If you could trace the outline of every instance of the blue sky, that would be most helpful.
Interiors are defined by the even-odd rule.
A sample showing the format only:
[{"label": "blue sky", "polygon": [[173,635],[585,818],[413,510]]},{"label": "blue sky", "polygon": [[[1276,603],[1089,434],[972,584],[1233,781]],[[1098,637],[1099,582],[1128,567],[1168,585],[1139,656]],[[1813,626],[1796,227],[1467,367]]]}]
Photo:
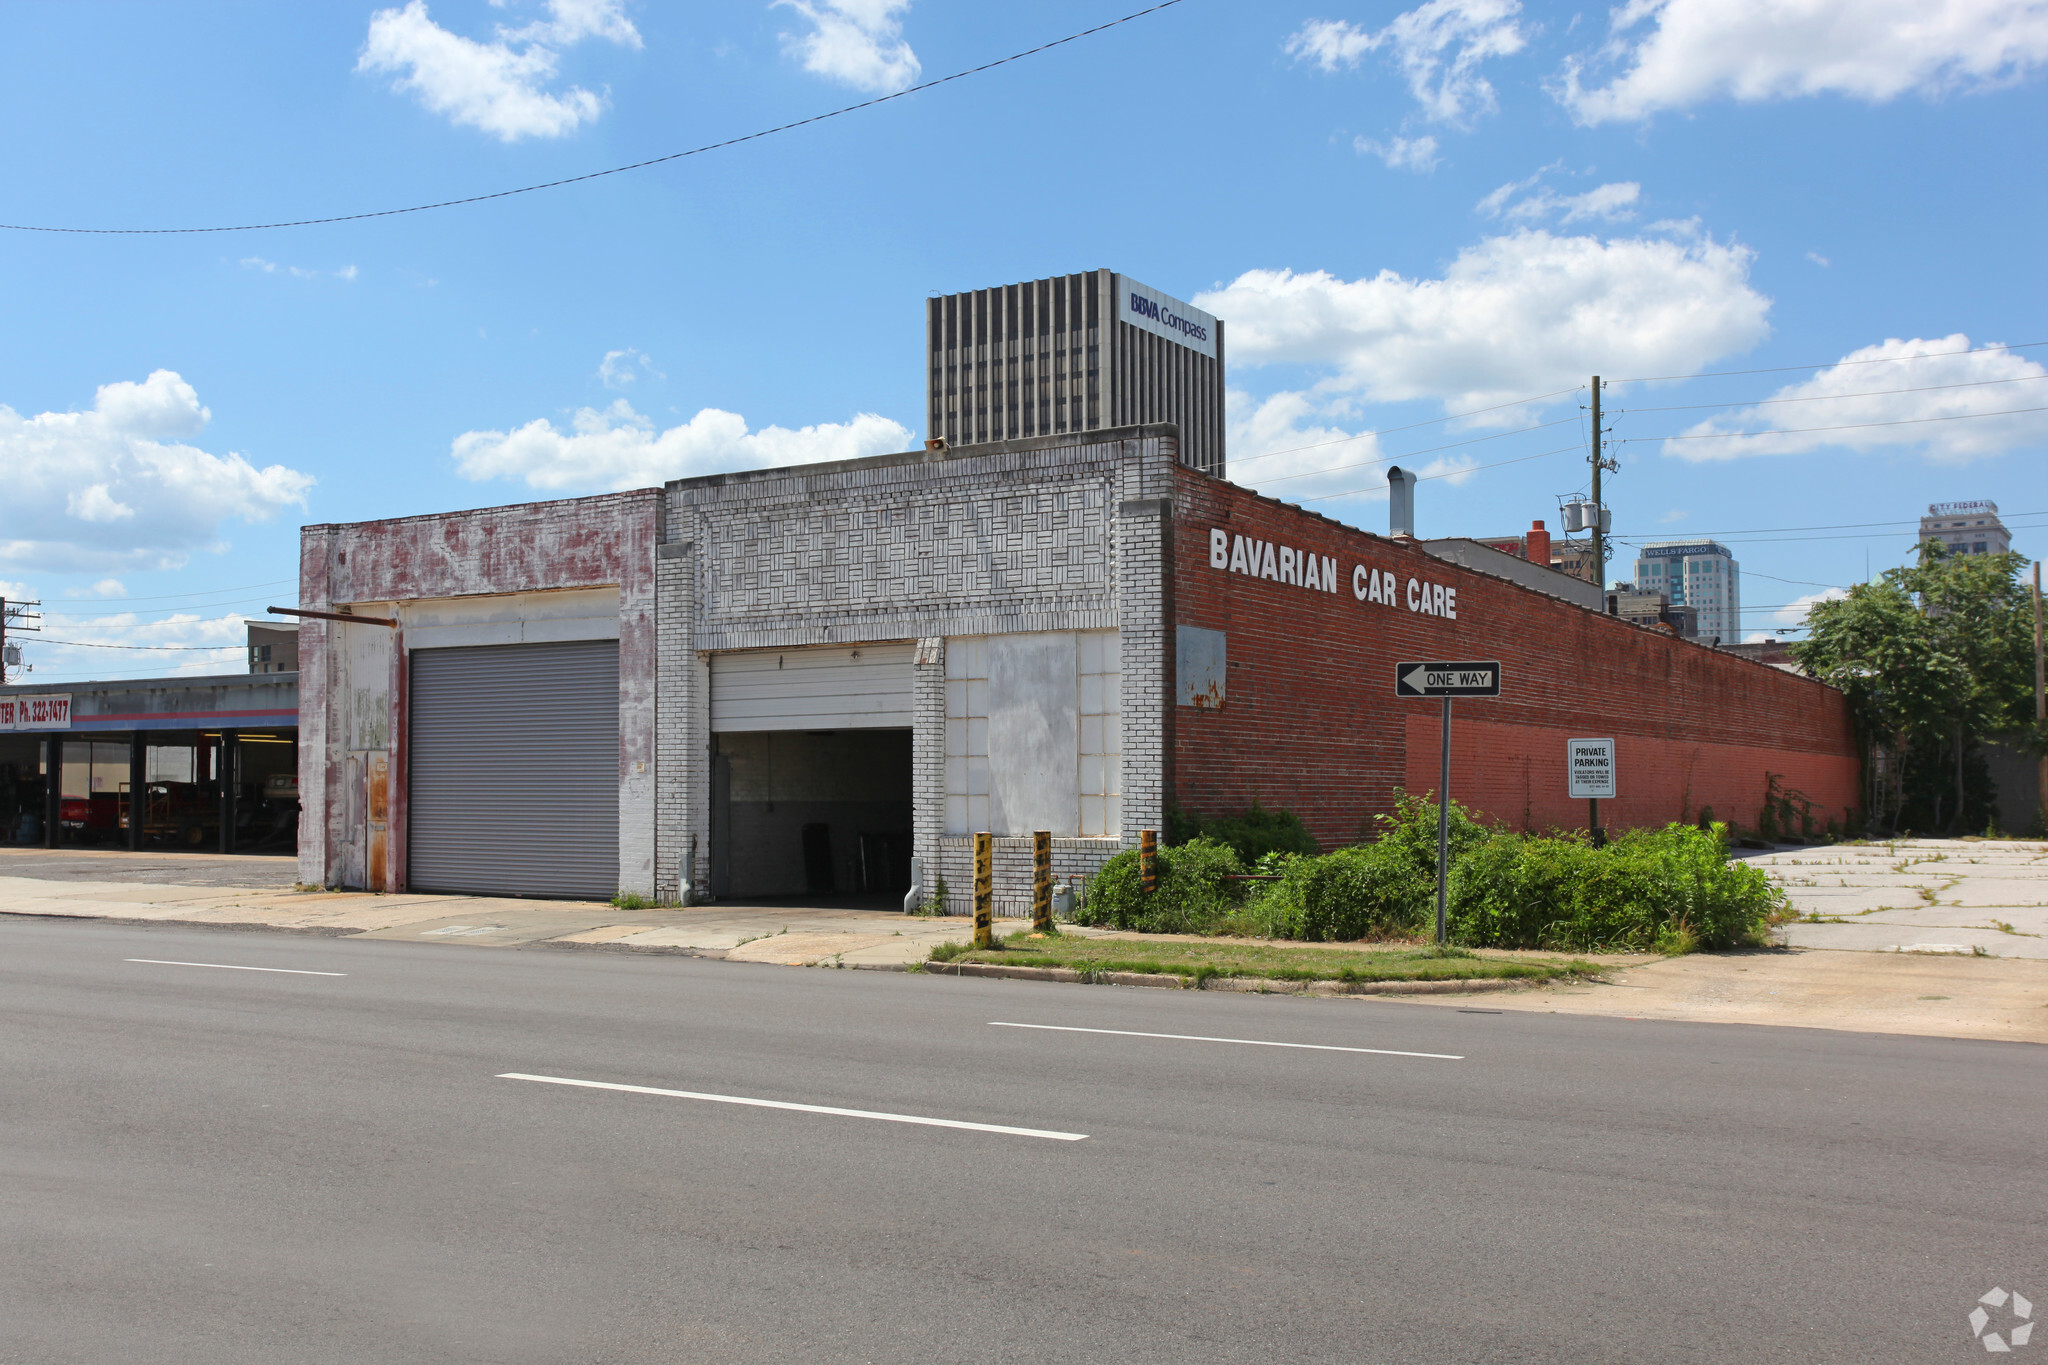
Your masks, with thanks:
[{"label": "blue sky", "polygon": [[[2048,537],[2048,411],[2048,324],[2042,259],[2048,0],[1641,0],[1615,11],[1499,0],[1255,5],[1185,1],[1002,68],[777,136],[587,183],[457,208],[311,227],[163,236],[0,232],[0,465],[15,493],[0,514],[0,592],[44,599],[48,639],[188,647],[159,653],[31,644],[32,681],[239,668],[240,619],[292,597],[298,526],[631,487],[685,474],[897,450],[922,440],[922,299],[928,294],[1106,266],[1203,305],[1228,321],[1234,479],[1371,529],[1383,529],[1386,461],[1420,467],[1423,535],[1512,533],[1585,487],[1585,378],[1620,380],[1607,395],[1620,467],[1607,486],[1623,543],[1715,534],[1738,553],[1752,630],[1782,632],[1799,613],[1771,611],[1901,562],[1928,501],[1996,499],[2029,555]],[[196,227],[361,213],[573,176],[763,129],[990,61],[1129,12],[1094,0],[1011,6],[857,0],[657,6],[626,0],[159,6],[69,1],[0,10],[0,222],[40,227]]]}]

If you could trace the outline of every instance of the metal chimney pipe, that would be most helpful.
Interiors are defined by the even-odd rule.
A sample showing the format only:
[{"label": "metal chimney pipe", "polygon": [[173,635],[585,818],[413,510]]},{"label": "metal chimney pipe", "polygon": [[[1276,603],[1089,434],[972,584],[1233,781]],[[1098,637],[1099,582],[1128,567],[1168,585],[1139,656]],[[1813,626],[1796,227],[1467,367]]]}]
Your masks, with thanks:
[{"label": "metal chimney pipe", "polygon": [[1395,466],[1388,470],[1390,517],[1390,536],[1414,538],[1414,489],[1418,478],[1414,473]]}]

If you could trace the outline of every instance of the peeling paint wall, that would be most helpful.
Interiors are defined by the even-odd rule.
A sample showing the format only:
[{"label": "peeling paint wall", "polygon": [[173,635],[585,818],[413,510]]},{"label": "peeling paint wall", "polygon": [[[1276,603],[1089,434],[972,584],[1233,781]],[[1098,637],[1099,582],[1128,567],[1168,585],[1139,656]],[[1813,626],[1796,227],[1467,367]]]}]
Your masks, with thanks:
[{"label": "peeling paint wall", "polygon": [[301,633],[301,881],[399,891],[406,885],[406,685],[412,648],[614,637],[620,641],[620,888],[646,895],[654,890],[655,777],[655,556],[665,509],[660,489],[356,524],[308,526],[302,530],[300,606],[398,620],[398,628],[307,619]]}]

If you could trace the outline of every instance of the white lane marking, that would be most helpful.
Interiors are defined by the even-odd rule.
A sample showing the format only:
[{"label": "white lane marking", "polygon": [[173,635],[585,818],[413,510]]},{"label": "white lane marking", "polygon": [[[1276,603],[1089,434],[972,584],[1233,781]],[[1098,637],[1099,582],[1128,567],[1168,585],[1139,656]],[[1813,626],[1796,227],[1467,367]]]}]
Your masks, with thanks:
[{"label": "white lane marking", "polygon": [[284,969],[223,964],[216,964],[147,959],[123,959],[128,962],[155,965],[169,965],[290,974],[299,974],[338,977],[347,975],[346,973],[295,969]]},{"label": "white lane marking", "polygon": [[1463,1055],[1441,1054],[1398,1050],[1214,1037],[1039,1024],[990,1021],[990,1026],[1191,1041],[1373,1054],[1444,1060],[1464,1060]]},{"label": "white lane marking", "polygon": [[1089,1135],[1084,1134],[816,1105],[698,1092],[520,1073],[500,1073],[497,1078],[510,1079],[783,1110],[1066,1141],[1084,1141]]}]

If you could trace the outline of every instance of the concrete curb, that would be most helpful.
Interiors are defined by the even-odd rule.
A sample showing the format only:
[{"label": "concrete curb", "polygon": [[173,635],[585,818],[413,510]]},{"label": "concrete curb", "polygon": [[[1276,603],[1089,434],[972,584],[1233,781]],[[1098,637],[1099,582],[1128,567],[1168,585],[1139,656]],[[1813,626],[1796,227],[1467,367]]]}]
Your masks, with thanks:
[{"label": "concrete curb", "polygon": [[1197,987],[1189,978],[1167,973],[1110,972],[1085,974],[1075,969],[1014,966],[998,964],[949,962],[923,964],[925,973],[989,978],[1174,989],[1200,989],[1238,993],[1332,996],[1369,995],[1461,994],[1532,988],[1557,979],[1497,978],[1363,982],[1323,981],[1289,981],[1250,977],[1212,977]]},{"label": "concrete curb", "polygon": [[283,925],[264,922],[230,922],[63,913],[54,911],[0,911],[6,918],[43,919],[109,924],[127,927],[170,927],[225,931],[268,932],[306,936],[341,938],[357,936],[365,931],[352,927]]},{"label": "concrete curb", "polygon": [[629,954],[683,956],[719,960],[725,959],[729,950],[678,945],[643,945],[620,942],[578,942],[559,939],[538,939],[511,946],[521,950],[540,949],[575,952],[605,952]]}]

